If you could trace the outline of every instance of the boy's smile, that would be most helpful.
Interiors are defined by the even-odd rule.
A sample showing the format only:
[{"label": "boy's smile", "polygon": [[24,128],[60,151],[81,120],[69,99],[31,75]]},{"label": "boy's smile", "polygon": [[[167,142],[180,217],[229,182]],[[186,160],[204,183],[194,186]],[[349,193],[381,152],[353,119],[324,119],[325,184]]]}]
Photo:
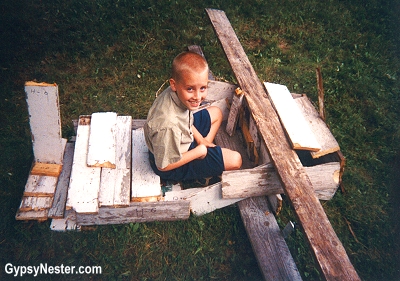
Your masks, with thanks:
[{"label": "boy's smile", "polygon": [[201,72],[188,71],[178,80],[170,79],[170,85],[171,89],[177,93],[178,97],[183,104],[190,110],[194,110],[198,109],[202,101],[206,98],[207,94],[208,82],[208,70],[206,69]]}]

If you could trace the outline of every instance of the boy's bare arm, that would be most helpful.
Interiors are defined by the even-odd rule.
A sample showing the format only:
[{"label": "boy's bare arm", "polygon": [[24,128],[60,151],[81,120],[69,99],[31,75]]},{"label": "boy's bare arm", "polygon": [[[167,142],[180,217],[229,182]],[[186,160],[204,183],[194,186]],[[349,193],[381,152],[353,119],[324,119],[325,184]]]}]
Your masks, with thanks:
[{"label": "boy's bare arm", "polygon": [[201,144],[195,148],[184,153],[182,153],[182,158],[178,161],[174,163],[170,164],[164,168],[157,168],[161,171],[169,171],[180,167],[196,159],[203,159],[207,154],[207,148],[205,145]]},{"label": "boy's bare arm", "polygon": [[198,145],[203,144],[207,147],[215,147],[216,145],[205,138],[201,135],[195,127],[196,126],[192,126],[191,128],[193,133],[194,138],[196,142]]}]

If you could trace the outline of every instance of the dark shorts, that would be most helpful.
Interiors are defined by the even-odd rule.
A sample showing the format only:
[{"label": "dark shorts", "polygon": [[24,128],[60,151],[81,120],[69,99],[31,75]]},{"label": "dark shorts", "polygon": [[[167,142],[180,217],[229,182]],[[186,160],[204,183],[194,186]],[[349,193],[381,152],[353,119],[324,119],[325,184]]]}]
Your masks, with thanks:
[{"label": "dark shorts", "polygon": [[[221,175],[224,170],[224,165],[221,147],[216,146],[208,149],[207,156],[203,159],[194,160],[174,170],[164,172],[157,169],[153,154],[149,152],[150,163],[153,170],[158,175],[164,180],[179,181],[183,181],[201,179]],[[211,119],[208,110],[202,110],[194,113],[194,125],[203,137],[207,136],[210,130],[211,124]],[[190,146],[189,151],[198,145],[195,141]]]}]

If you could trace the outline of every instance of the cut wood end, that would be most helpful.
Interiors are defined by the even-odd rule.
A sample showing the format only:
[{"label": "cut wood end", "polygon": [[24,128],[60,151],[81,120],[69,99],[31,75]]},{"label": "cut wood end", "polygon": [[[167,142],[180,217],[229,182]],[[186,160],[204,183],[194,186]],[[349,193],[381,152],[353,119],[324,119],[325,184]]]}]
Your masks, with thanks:
[{"label": "cut wood end", "polygon": [[133,197],[131,198],[131,202],[156,202],[163,201],[163,200],[162,196],[150,196],[146,197]]},{"label": "cut wood end", "polygon": [[319,147],[304,147],[297,143],[293,143],[292,146],[294,150],[303,150],[312,151],[316,152],[321,150],[321,148]]},{"label": "cut wood end", "polygon": [[81,116],[79,117],[79,121],[78,125],[90,125],[91,121],[91,116],[89,115],[83,115],[85,116]]},{"label": "cut wood end", "polygon": [[58,85],[55,83],[52,84],[44,82],[27,81],[26,83],[25,81],[25,86],[33,86],[50,87],[54,87]]},{"label": "cut wood end", "polygon": [[239,87],[235,89],[235,94],[239,96],[245,93],[240,89],[242,88]]},{"label": "cut wood end", "polygon": [[59,177],[60,174],[62,170],[62,165],[60,164],[52,164],[36,162],[33,167],[31,171],[31,175],[47,176],[58,177]]},{"label": "cut wood end", "polygon": [[117,165],[112,163],[108,161],[103,163],[98,163],[98,162],[94,164],[87,164],[88,167],[92,167],[105,168],[115,169]]},{"label": "cut wood end", "polygon": [[326,149],[317,151],[312,151],[311,154],[312,158],[315,159],[319,158],[325,155],[339,151],[340,151],[340,147],[338,146],[334,147],[330,149]]}]

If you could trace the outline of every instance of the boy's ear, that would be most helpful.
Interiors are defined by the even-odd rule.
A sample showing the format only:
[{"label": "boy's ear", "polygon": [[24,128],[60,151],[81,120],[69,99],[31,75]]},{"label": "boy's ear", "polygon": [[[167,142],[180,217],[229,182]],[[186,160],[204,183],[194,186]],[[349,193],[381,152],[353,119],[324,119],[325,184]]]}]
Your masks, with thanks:
[{"label": "boy's ear", "polygon": [[174,79],[172,78],[169,79],[170,87],[172,90],[172,91],[176,91],[176,83]]}]

